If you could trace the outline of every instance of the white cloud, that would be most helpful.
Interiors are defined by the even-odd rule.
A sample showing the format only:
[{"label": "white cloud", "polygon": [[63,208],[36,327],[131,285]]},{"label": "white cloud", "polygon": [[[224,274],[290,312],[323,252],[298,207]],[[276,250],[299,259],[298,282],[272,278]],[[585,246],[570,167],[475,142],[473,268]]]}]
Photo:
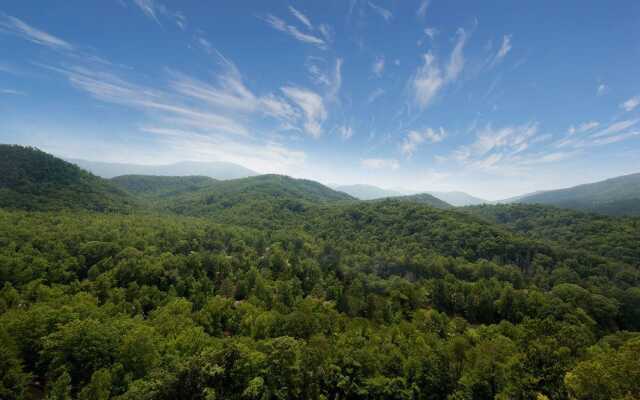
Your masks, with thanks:
[{"label": "white cloud", "polygon": [[26,94],[26,93],[21,91],[10,89],[0,89],[0,94],[12,95],[16,95],[25,96]]},{"label": "white cloud", "polygon": [[[538,131],[537,123],[529,123],[524,125],[514,126],[507,126],[497,129],[488,124],[483,128],[477,131],[475,141],[471,144],[458,147],[453,153],[451,158],[471,168],[477,168],[489,171],[507,174],[518,173],[519,169],[518,165],[522,165],[525,159],[521,154],[529,148],[530,144],[535,142]],[[498,164],[506,170],[499,171]],[[531,162],[536,162],[533,157]]]},{"label": "white cloud", "polygon": [[601,137],[621,132],[637,124],[640,120],[640,119],[634,119],[630,120],[625,120],[616,122],[610,125],[605,129],[592,135],[593,138]]},{"label": "white cloud", "polygon": [[629,132],[621,134],[598,139],[594,140],[593,144],[598,145],[604,145],[618,142],[626,140],[637,136],[640,135],[640,131],[632,131],[634,132]]},{"label": "white cloud", "polygon": [[336,61],[333,74],[333,78],[330,82],[328,91],[326,96],[329,101],[338,101],[339,97],[339,93],[342,85],[342,68],[343,60],[339,57]]},{"label": "white cloud", "polygon": [[154,136],[155,140],[167,148],[167,154],[179,154],[182,159],[218,160],[235,162],[259,171],[287,173],[294,173],[305,160],[305,152],[289,149],[268,136],[259,137],[251,134],[249,126],[254,116],[269,115],[280,121],[296,120],[302,116],[284,99],[272,94],[257,96],[244,85],[239,72],[233,63],[221,56],[224,68],[215,84],[206,83],[179,73],[171,73],[170,90],[155,89],[133,83],[109,71],[96,70],[81,66],[65,68],[46,67],[66,76],[72,86],[101,101],[143,111],[141,115],[146,121],[141,130]]},{"label": "white cloud", "polygon": [[640,105],[640,96],[634,96],[623,103],[619,106],[622,108],[626,111],[629,112],[633,110],[639,105]]},{"label": "white cloud", "polygon": [[601,84],[598,85],[597,90],[597,95],[599,96],[605,94],[608,88],[606,84],[601,83]]},{"label": "white cloud", "polygon": [[304,163],[306,156],[304,152],[287,148],[280,144],[272,141],[258,142],[207,132],[199,132],[187,129],[180,129],[152,126],[141,126],[140,131],[153,135],[174,154],[180,154],[179,160],[185,159],[206,161],[215,160],[233,162],[257,171],[266,172],[286,173],[291,174],[300,168]]},{"label": "white cloud", "polygon": [[588,131],[592,130],[596,128],[600,125],[600,123],[596,121],[591,121],[580,124],[576,127],[572,125],[568,130],[568,133],[571,135],[578,133],[584,133]]},{"label": "white cloud", "polygon": [[465,61],[463,51],[467,38],[466,32],[462,28],[458,28],[457,33],[458,38],[450,57],[450,60],[446,70],[446,80],[455,80],[463,70]]},{"label": "white cloud", "polygon": [[332,42],[334,34],[332,28],[329,26],[325,24],[319,24],[318,29],[324,38],[326,42]]},{"label": "white cloud", "polygon": [[377,57],[373,64],[372,65],[372,70],[373,74],[379,78],[380,77],[381,77],[385,67],[385,60],[384,56],[380,56],[382,57]]},{"label": "white cloud", "polygon": [[467,33],[460,27],[457,31],[457,39],[449,59],[445,72],[440,68],[434,55],[430,51],[424,55],[424,63],[416,72],[410,80],[410,86],[415,101],[421,109],[426,108],[432,101],[442,87],[449,83],[453,82],[457,79],[464,68],[465,61],[463,52],[467,37]]},{"label": "white cloud", "polygon": [[426,108],[431,102],[443,85],[444,85],[445,81],[441,71],[436,63],[435,57],[430,52],[424,55],[424,64],[417,71],[411,82],[413,90],[414,98],[420,108]]},{"label": "white cloud", "polygon": [[305,43],[314,45],[322,49],[326,49],[326,42],[322,39],[316,36],[315,36],[301,32],[296,26],[286,24],[284,20],[270,14],[266,16],[265,21],[272,27],[277,30],[288,34],[298,41]]},{"label": "white cloud", "polygon": [[157,14],[158,14],[157,10],[157,6],[154,0],[133,0],[133,3],[148,17],[154,20],[159,24],[160,23]]},{"label": "white cloud", "polygon": [[369,159],[365,159],[361,160],[361,165],[366,168],[371,169],[385,169],[396,170],[399,168],[399,164],[397,160],[393,159],[387,159],[371,158]]},{"label": "white cloud", "polygon": [[511,35],[505,35],[504,34],[503,39],[501,46],[496,55],[495,61],[500,62],[510,51],[512,47],[511,42]]},{"label": "white cloud", "polygon": [[446,133],[442,127],[438,131],[428,128],[421,132],[413,130],[409,132],[402,142],[400,146],[401,152],[407,157],[411,157],[419,145],[425,142],[429,142],[434,143],[440,142],[446,137]]},{"label": "white cloud", "polygon": [[351,126],[347,125],[343,125],[337,128],[337,130],[343,140],[347,140],[351,138],[353,135],[353,130]]},{"label": "white cloud", "polygon": [[425,35],[427,35],[432,41],[435,37],[439,32],[436,28],[432,27],[428,27],[430,28],[425,28],[424,31]]},{"label": "white cloud", "polygon": [[304,14],[292,6],[289,6],[289,9],[292,14],[310,30],[314,29],[313,28],[309,18]]},{"label": "white cloud", "polygon": [[31,26],[19,19],[14,17],[0,14],[0,34],[1,32],[12,34],[34,43],[56,50],[61,50],[70,51],[75,48],[69,43],[55,36],[43,31],[37,29]]},{"label": "white cloud", "polygon": [[383,89],[379,88],[378,88],[373,91],[370,94],[367,99],[367,103],[369,103],[369,104],[374,102],[381,96],[386,92]]},{"label": "white cloud", "polygon": [[371,2],[368,2],[368,5],[378,14],[387,22],[389,22],[389,21],[393,16],[392,12],[386,9],[376,5]]},{"label": "white cloud", "polygon": [[183,31],[186,29],[187,21],[186,17],[180,12],[174,12],[170,10],[164,5],[157,0],[131,0],[142,12],[145,16],[153,20],[159,25],[161,25],[160,20],[160,16],[168,17]]},{"label": "white cloud", "polygon": [[322,124],[327,117],[327,114],[322,97],[312,91],[303,88],[291,86],[280,88],[284,94],[295,104],[304,112],[305,120],[303,126],[305,132],[316,138],[322,135]]},{"label": "white cloud", "polygon": [[422,0],[416,12],[416,14],[419,18],[423,18],[427,15],[426,14],[429,4],[429,0]]}]

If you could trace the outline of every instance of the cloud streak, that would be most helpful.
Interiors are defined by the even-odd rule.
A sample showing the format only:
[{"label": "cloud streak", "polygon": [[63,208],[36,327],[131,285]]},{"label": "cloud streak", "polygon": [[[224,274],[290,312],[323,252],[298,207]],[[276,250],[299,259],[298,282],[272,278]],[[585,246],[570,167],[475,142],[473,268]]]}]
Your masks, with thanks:
[{"label": "cloud streak", "polygon": [[304,43],[313,45],[321,49],[326,49],[327,45],[325,41],[321,38],[308,33],[303,33],[300,29],[293,25],[289,25],[282,19],[270,14],[268,14],[264,20],[273,28],[277,30],[285,33],[292,37],[296,40]]},{"label": "cloud streak", "polygon": [[293,102],[298,108],[302,110],[304,117],[303,127],[304,131],[313,137],[318,139],[322,134],[322,124],[327,117],[327,112],[322,97],[316,93],[310,90],[304,88],[292,86],[288,86],[281,88],[281,90],[289,100]]},{"label": "cloud streak", "polygon": [[420,109],[424,109],[430,105],[438,93],[444,86],[457,80],[464,68],[465,60],[463,51],[467,40],[467,35],[463,28],[459,28],[456,35],[457,37],[456,42],[449,58],[449,61],[444,70],[439,66],[436,58],[431,51],[423,55],[423,65],[419,67],[410,80],[410,87],[413,95],[413,99]]},{"label": "cloud streak", "polygon": [[413,130],[409,132],[400,145],[400,149],[403,155],[409,158],[411,158],[418,147],[425,142],[436,143],[441,142],[446,137],[446,133],[442,127],[438,131],[431,128],[428,128],[422,131]]},{"label": "cloud streak", "polygon": [[64,40],[34,27],[15,17],[2,14],[0,14],[0,32],[8,33],[20,37],[25,40],[47,47],[54,50],[72,51],[75,48],[71,44]]},{"label": "cloud streak", "polygon": [[621,108],[628,112],[633,111],[639,104],[640,106],[640,96],[635,96],[627,100],[620,105]]},{"label": "cloud streak", "polygon": [[387,22],[388,22],[392,19],[393,15],[391,11],[377,5],[371,2],[368,2],[369,7],[376,13],[380,16]]}]

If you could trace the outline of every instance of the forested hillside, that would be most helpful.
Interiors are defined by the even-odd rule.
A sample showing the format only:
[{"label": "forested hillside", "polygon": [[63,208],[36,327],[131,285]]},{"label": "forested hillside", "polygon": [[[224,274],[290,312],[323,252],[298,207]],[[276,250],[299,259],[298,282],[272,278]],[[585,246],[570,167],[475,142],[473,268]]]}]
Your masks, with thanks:
[{"label": "forested hillside", "polygon": [[108,182],[58,158],[34,148],[0,144],[0,207],[32,210],[88,209],[98,211],[125,211],[135,207],[135,199]]},{"label": "forested hillside", "polygon": [[0,399],[442,399],[620,399],[640,399],[640,220],[606,217],[543,206],[511,205],[440,209],[404,198],[362,202],[314,182],[271,175],[222,182],[191,178],[124,177],[116,179],[142,206],[127,213],[106,213],[77,209],[71,196],[68,209],[42,212],[0,208]]},{"label": "forested hillside", "polygon": [[443,209],[452,208],[452,206],[444,201],[437,198],[430,194],[424,193],[419,194],[394,197],[388,199],[406,202],[429,205],[431,207]]},{"label": "forested hillside", "polygon": [[216,182],[216,180],[208,177],[200,176],[163,176],[141,175],[124,175],[109,179],[115,185],[133,194],[148,197],[165,197],[180,194],[187,192],[193,192],[206,187],[210,186]]},{"label": "forested hillside", "polygon": [[541,204],[552,205],[564,208],[590,212],[594,212],[606,215],[627,215],[640,216],[640,174],[630,174],[590,184],[581,185],[566,189],[547,191],[524,196],[517,199],[518,203]]}]

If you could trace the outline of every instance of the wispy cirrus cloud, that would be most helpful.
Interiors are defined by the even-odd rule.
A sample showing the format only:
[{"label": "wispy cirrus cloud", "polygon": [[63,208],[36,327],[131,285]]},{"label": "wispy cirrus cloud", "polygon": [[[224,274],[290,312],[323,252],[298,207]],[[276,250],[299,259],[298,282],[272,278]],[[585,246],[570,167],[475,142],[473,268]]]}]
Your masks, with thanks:
[{"label": "wispy cirrus cloud", "polygon": [[618,121],[609,125],[606,129],[600,131],[592,135],[593,138],[597,138],[622,132],[627,129],[632,127],[638,123],[640,119],[629,119],[627,120]]},{"label": "wispy cirrus cloud", "polygon": [[371,69],[373,73],[377,78],[381,77],[384,71],[385,65],[385,60],[384,56],[378,56],[374,61],[372,65]]},{"label": "wispy cirrus cloud", "polygon": [[640,106],[640,96],[635,96],[631,98],[630,98],[621,104],[620,103],[620,108],[621,108],[628,112],[633,111],[639,104]]},{"label": "wispy cirrus cloud", "polygon": [[503,38],[501,46],[496,54],[495,58],[494,59],[494,64],[500,63],[512,49],[512,46],[511,41],[512,35],[504,35]]},{"label": "wispy cirrus cloud", "polygon": [[413,97],[415,103],[422,109],[427,108],[441,89],[447,84],[456,81],[464,68],[465,62],[463,50],[467,40],[467,35],[463,28],[458,28],[456,42],[449,58],[449,61],[443,70],[440,66],[436,58],[431,51],[423,55],[424,63],[417,70],[410,80],[409,84]]},{"label": "wispy cirrus cloud", "polygon": [[422,0],[416,12],[416,15],[420,18],[424,18],[426,15],[427,10],[430,3],[429,0]]},{"label": "wispy cirrus cloud", "polygon": [[371,9],[380,16],[387,22],[388,22],[392,19],[393,15],[393,13],[389,10],[379,6],[369,1],[368,4]]},{"label": "wispy cirrus cloud", "polygon": [[[304,33],[296,26],[288,24],[282,19],[270,14],[268,14],[264,19],[272,28],[285,33],[297,40],[303,43],[310,44],[322,49],[327,49],[327,43],[321,38],[310,33]],[[328,32],[327,28],[323,28],[325,32]],[[307,22],[311,23],[307,18]]]},{"label": "wispy cirrus cloud", "polygon": [[601,83],[597,86],[596,93],[599,97],[600,96],[606,93],[608,88],[607,84]]},{"label": "wispy cirrus cloud", "polygon": [[569,127],[568,132],[571,135],[578,133],[584,133],[588,131],[592,130],[600,126],[600,123],[596,121],[590,121],[578,125],[577,127],[573,125]]},{"label": "wispy cirrus cloud", "polygon": [[172,11],[159,1],[157,0],[132,0],[132,3],[147,17],[155,22],[159,25],[162,25],[160,19],[161,16],[169,19],[178,26],[181,30],[185,30],[187,26],[187,20],[183,13]]},{"label": "wispy cirrus cloud", "polygon": [[28,94],[25,92],[12,89],[0,89],[0,94],[11,95],[25,96]]},{"label": "wispy cirrus cloud", "polygon": [[462,71],[464,67],[465,61],[463,50],[467,40],[467,35],[464,29],[458,28],[456,35],[457,35],[457,39],[454,48],[451,53],[449,62],[446,69],[446,79],[449,81],[453,81],[457,79],[459,75]]},{"label": "wispy cirrus cloud", "polygon": [[424,55],[424,62],[422,66],[418,68],[411,82],[411,86],[413,93],[414,99],[420,108],[425,108],[430,104],[441,88],[445,83],[445,79],[437,63],[434,55],[430,51]]},{"label": "wispy cirrus cloud", "polygon": [[400,147],[402,154],[409,158],[412,157],[418,146],[426,142],[435,143],[441,142],[446,136],[446,132],[441,126],[438,131],[431,128],[427,128],[421,131],[414,130],[410,131],[402,141]]},{"label": "wispy cirrus cloud", "polygon": [[397,170],[400,166],[399,162],[395,159],[375,158],[371,158],[367,159],[361,159],[360,165],[368,169],[374,169],[378,170],[380,169]]},{"label": "wispy cirrus cloud", "polygon": [[322,96],[312,91],[304,88],[293,86],[286,86],[281,88],[281,90],[287,98],[301,110],[304,116],[303,126],[303,130],[315,138],[322,136],[322,124],[327,117],[327,113]]},{"label": "wispy cirrus cloud", "polygon": [[304,14],[292,6],[289,6],[289,9],[292,14],[310,30],[312,30],[313,26],[309,18]]},{"label": "wispy cirrus cloud", "polygon": [[447,157],[439,157],[440,161],[452,160],[461,164],[470,170],[479,170],[500,175],[517,175],[523,172],[525,167],[539,163],[544,163],[558,161],[574,154],[574,152],[564,152],[560,151],[550,152],[531,152],[532,145],[548,140],[548,135],[538,135],[538,123],[531,122],[521,125],[509,125],[498,128],[494,128],[490,123],[475,131],[475,140],[470,144],[459,146]]},{"label": "wispy cirrus cloud", "polygon": [[15,35],[33,43],[47,47],[54,50],[72,51],[75,48],[70,43],[64,40],[46,32],[38,29],[15,17],[6,15],[0,13],[0,33],[5,33]]},{"label": "wispy cirrus cloud", "polygon": [[338,135],[339,134],[343,140],[347,140],[351,138],[353,135],[353,130],[351,126],[349,125],[342,125],[337,128]]}]

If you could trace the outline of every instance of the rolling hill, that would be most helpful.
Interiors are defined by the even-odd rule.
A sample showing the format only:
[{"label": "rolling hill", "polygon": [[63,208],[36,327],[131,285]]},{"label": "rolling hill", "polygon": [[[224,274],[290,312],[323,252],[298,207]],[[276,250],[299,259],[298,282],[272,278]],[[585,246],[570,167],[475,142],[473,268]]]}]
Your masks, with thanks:
[{"label": "rolling hill", "polygon": [[124,175],[147,175],[170,176],[205,176],[219,180],[234,179],[258,175],[256,172],[239,165],[233,163],[223,162],[198,162],[188,161],[164,165],[146,165],[119,163],[113,163],[89,161],[80,159],[66,159],[71,163],[75,164],[88,171],[103,178],[112,178]]},{"label": "rolling hill", "polygon": [[395,200],[401,202],[407,202],[419,204],[423,204],[428,205],[435,208],[443,209],[447,209],[452,208],[452,205],[430,194],[424,193],[420,193],[420,194],[392,197],[384,199],[379,199],[376,201],[385,200]]},{"label": "rolling hill", "polygon": [[69,209],[83,209],[95,211],[124,211],[134,209],[137,205],[135,198],[109,182],[83,170],[78,167],[35,148],[12,145],[0,145],[0,207],[39,211]]},{"label": "rolling hill", "polygon": [[342,192],[336,191],[314,181],[293,178],[280,175],[260,175],[252,177],[225,181],[219,181],[214,184],[196,192],[178,194],[164,203],[166,208],[176,213],[185,215],[214,217],[219,221],[257,227],[269,227],[280,226],[301,217],[303,212],[310,207],[356,201],[356,199]]},{"label": "rolling hill", "polygon": [[565,189],[546,191],[523,196],[513,202],[521,203],[553,205],[558,207],[610,215],[640,215],[640,173],[608,179],[594,183],[581,185]]}]

